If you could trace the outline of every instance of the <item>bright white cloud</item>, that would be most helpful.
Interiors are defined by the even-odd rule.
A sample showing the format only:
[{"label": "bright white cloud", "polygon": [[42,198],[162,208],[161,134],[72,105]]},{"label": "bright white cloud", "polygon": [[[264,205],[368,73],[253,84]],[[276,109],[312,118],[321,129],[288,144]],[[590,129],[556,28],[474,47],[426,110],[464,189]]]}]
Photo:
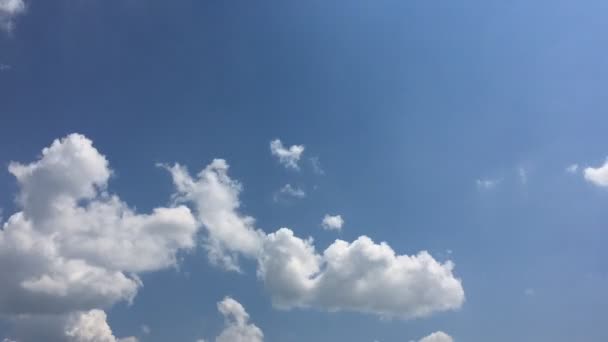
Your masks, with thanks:
[{"label": "bright white cloud", "polygon": [[165,166],[170,172],[177,190],[176,200],[194,204],[198,220],[203,224],[207,231],[207,238],[205,245],[211,262],[230,270],[239,270],[238,258],[239,254],[254,258],[260,249],[263,232],[258,230],[254,226],[255,220],[251,217],[243,215],[238,212],[240,206],[239,197],[242,187],[239,183],[229,178],[227,173],[229,166],[223,159],[216,159],[199,173],[196,178],[192,178],[186,168],[178,164],[171,167]]},{"label": "bright white cloud", "polygon": [[269,235],[254,227],[254,219],[238,212],[240,205],[238,196],[243,187],[227,175],[228,166],[224,160],[215,160],[193,179],[184,167],[177,165],[167,168],[171,171],[177,189],[176,200],[193,203],[198,218],[207,229],[210,257],[221,260],[228,269],[238,269],[238,256],[244,256],[258,261],[258,275],[271,295],[274,304],[280,308],[312,307],[330,311],[341,310],[355,311],[406,318],[421,317],[435,312],[458,309],[464,301],[464,291],[460,281],[452,273],[453,266],[451,262],[439,263],[429,254],[423,251],[414,256],[398,255],[385,243],[377,244],[364,235],[351,243],[338,240],[326,249],[322,255],[317,254],[311,240],[296,237],[290,229],[283,228]]},{"label": "bright white cloud", "polygon": [[21,210],[10,216],[0,232],[0,313],[7,315],[27,314],[32,315],[50,314],[59,315],[75,311],[107,307],[119,301],[132,301],[142,283],[136,273],[154,271],[176,265],[177,253],[194,247],[198,224],[188,208],[184,206],[154,209],[150,214],[138,214],[117,196],[106,193],[107,183],[112,173],[106,158],[94,148],[91,141],[82,135],[72,134],[62,139],[54,141],[51,146],[43,150],[40,159],[28,164],[10,163],[8,171],[16,177],[19,187],[17,202]]},{"label": "bright white cloud", "polygon": [[496,187],[500,182],[500,180],[494,179],[477,179],[476,181],[476,185],[479,189],[486,190],[490,190]]},{"label": "bright white cloud", "polygon": [[225,299],[218,303],[218,309],[225,319],[225,327],[215,341],[218,342],[263,342],[263,332],[255,325],[249,322],[249,315],[241,304],[235,300],[227,296]]},{"label": "bright white cloud", "polygon": [[105,311],[95,309],[87,312],[81,312],[72,314],[68,319],[65,329],[65,334],[68,341],[73,342],[136,342],[139,340],[134,337],[120,338],[116,338],[113,334],[111,329],[106,320],[107,317]]},{"label": "bright white cloud", "polygon": [[452,337],[444,332],[439,331],[431,334],[421,339],[419,342],[452,342],[454,341]]},{"label": "bright white cloud", "polygon": [[0,29],[10,32],[14,29],[14,18],[19,15],[25,12],[26,7],[23,0],[0,0]]},{"label": "bright white cloud", "polygon": [[259,258],[258,276],[269,290],[274,304],[279,308],[312,307],[333,311],[345,310],[376,314],[388,317],[398,317],[406,319],[427,316],[435,312],[460,308],[464,301],[464,292],[460,280],[454,277],[452,261],[441,264],[425,251],[413,256],[398,255],[385,243],[377,244],[367,237],[363,236],[351,243],[338,239],[320,255],[316,253],[311,239],[303,240],[295,236],[291,230],[283,228],[276,232],[268,235]]},{"label": "bright white cloud", "polygon": [[270,146],[271,154],[279,159],[279,162],[287,168],[296,169],[298,171],[299,167],[298,163],[305,148],[303,145],[293,145],[288,148],[284,147],[280,139],[276,139],[270,142]]},{"label": "bright white cloud", "polygon": [[337,215],[331,216],[333,215],[326,214],[323,219],[322,222],[322,227],[327,230],[341,230],[342,227],[344,223],[344,221],[341,215]]},{"label": "bright white cloud", "polygon": [[578,164],[571,164],[565,169],[567,173],[569,173],[574,174],[578,172],[579,166]]},{"label": "bright white cloud", "polygon": [[608,160],[601,166],[596,168],[588,167],[584,169],[584,178],[595,185],[603,187],[608,187]]}]

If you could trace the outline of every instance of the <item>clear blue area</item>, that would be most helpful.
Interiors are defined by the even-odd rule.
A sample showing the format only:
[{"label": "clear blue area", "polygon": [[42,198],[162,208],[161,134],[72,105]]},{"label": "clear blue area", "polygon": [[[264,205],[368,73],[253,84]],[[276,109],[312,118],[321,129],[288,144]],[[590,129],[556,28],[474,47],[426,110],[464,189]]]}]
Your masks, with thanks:
[{"label": "clear blue area", "polygon": [[[138,334],[141,323],[151,327],[152,333],[141,341],[187,341],[215,336],[223,324],[214,304],[228,294],[243,304],[269,341],[410,341],[441,329],[462,342],[567,341],[608,342],[608,251],[608,192],[564,171],[570,163],[599,166],[608,154],[608,1],[463,0],[459,1],[255,1],[31,0],[26,14],[18,18],[12,36],[0,34],[0,61],[12,68],[0,73],[0,204],[5,218],[14,211],[15,181],[6,170],[9,160],[29,162],[54,139],[75,131],[87,135],[107,158],[116,172],[109,189],[142,212],[168,202],[172,189],[170,176],[153,165],[158,162],[180,162],[196,172],[216,157],[225,158],[231,166],[230,175],[244,184],[242,212],[253,216],[267,233],[288,225],[301,236],[313,236],[320,250],[330,244],[337,234],[319,229],[320,220],[325,213],[341,213],[347,222],[339,237],[350,241],[363,234],[388,243],[400,254],[429,250],[438,260],[453,259],[468,299],[461,310],[410,321],[382,320],[369,315],[298,310],[286,312],[273,309],[252,264],[246,265],[244,276],[211,268],[202,249],[185,257],[180,269],[148,274],[133,305],[119,304],[109,311],[109,321],[117,336]],[[318,156],[326,175],[316,175],[305,159],[301,172],[286,171],[269,154],[268,143],[272,138],[306,146],[305,157]],[[274,203],[272,194],[286,182],[306,188],[309,197],[288,203]],[[476,179],[501,179],[494,189],[477,188]],[[517,169],[525,168],[528,181],[521,182]]]}]

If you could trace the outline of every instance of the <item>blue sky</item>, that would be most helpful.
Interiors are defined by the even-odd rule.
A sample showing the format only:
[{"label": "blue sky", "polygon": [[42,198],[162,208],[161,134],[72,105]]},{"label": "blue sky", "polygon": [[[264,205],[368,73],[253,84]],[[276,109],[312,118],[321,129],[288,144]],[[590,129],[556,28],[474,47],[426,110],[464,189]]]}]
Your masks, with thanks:
[{"label": "blue sky", "polygon": [[[59,341],[116,341],[72,334],[88,318],[102,336],[110,326],[114,337],[132,336],[141,341],[241,341],[228,333],[241,332],[248,342],[263,341],[418,341],[440,330],[457,341],[607,341],[605,312],[608,305],[607,219],[608,191],[606,91],[608,79],[606,1],[568,1],[274,1],[0,0],[0,204],[3,228],[0,248],[0,337],[18,341],[49,340],[52,334]],[[383,240],[398,256],[391,269],[376,265],[371,254],[357,255],[332,269],[331,258],[322,254],[328,247],[343,248],[335,239],[376,248]],[[69,283],[77,272],[62,262],[81,260],[86,266],[126,277],[123,294],[111,298],[89,283]],[[282,279],[281,262],[295,258],[296,248],[281,241],[315,247],[309,265]],[[39,256],[36,249],[15,248],[17,233],[26,232],[26,222],[54,254]],[[341,228],[323,229],[324,216],[341,215]],[[121,249],[122,244],[141,241],[151,250]],[[427,250],[434,266],[419,266],[419,252]],[[92,207],[96,202],[117,210],[103,216]],[[284,151],[271,153],[271,140],[280,139]],[[423,270],[408,274],[399,265],[417,265]],[[119,285],[106,274],[93,282]],[[446,271],[450,259],[455,268],[440,276],[430,270]],[[295,279],[309,285],[303,290],[288,281]],[[371,291],[355,292],[357,284],[368,285]],[[339,288],[330,282],[333,276],[343,280]],[[171,218],[152,212],[163,207]],[[34,282],[46,275],[56,282]],[[446,336],[435,335],[434,341],[449,341]],[[423,307],[429,308],[425,314],[412,314]],[[124,210],[136,217],[125,221]],[[56,148],[42,154],[57,139]],[[74,208],[86,212],[77,218]]]}]

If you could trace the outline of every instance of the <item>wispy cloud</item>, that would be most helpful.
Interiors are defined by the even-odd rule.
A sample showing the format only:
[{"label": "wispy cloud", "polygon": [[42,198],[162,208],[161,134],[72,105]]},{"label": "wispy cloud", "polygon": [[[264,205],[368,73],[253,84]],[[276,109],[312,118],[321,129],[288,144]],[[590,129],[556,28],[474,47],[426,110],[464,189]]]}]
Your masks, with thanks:
[{"label": "wispy cloud", "polygon": [[301,199],[306,197],[306,193],[303,189],[299,187],[293,186],[290,184],[286,184],[282,187],[275,193],[274,200],[278,202],[282,199],[292,198]]},{"label": "wispy cloud", "polygon": [[475,181],[476,183],[477,188],[483,190],[489,190],[493,189],[499,184],[501,180],[499,179],[480,178]]},{"label": "wispy cloud", "polygon": [[576,164],[572,164],[567,167],[566,167],[565,171],[568,173],[572,174],[576,174],[578,172],[579,166],[579,165],[575,163]]}]

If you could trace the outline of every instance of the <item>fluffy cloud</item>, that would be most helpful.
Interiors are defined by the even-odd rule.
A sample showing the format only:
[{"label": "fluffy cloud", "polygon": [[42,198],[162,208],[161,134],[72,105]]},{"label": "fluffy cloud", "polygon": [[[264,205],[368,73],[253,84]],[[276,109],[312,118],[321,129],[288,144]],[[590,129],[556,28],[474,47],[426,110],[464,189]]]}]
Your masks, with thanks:
[{"label": "fluffy cloud", "polygon": [[240,204],[238,196],[243,187],[237,182],[227,176],[228,165],[223,159],[216,159],[199,173],[196,178],[191,177],[186,168],[178,164],[170,167],[165,166],[170,172],[177,190],[175,197],[177,201],[190,203],[194,204],[198,220],[203,224],[207,231],[207,237],[205,245],[210,259],[213,263],[224,267],[230,270],[239,270],[238,258],[241,254],[248,257],[255,257],[260,249],[263,233],[254,227],[254,218],[238,213]]},{"label": "fluffy cloud", "polygon": [[287,309],[295,307],[313,307],[333,311],[345,310],[376,314],[387,317],[397,317],[407,319],[427,316],[435,312],[457,309],[464,303],[464,292],[460,280],[454,277],[452,271],[454,265],[449,261],[443,264],[439,263],[427,252],[423,251],[414,256],[398,255],[385,243],[376,244],[370,238],[363,236],[351,243],[338,239],[320,255],[316,253],[311,239],[303,240],[295,236],[291,230],[283,228],[265,238],[264,247],[259,258],[259,267],[258,274],[270,292],[273,302],[277,307]]},{"label": "fluffy cloud", "polygon": [[431,334],[421,339],[419,342],[452,342],[454,341],[452,337],[445,333],[440,331]]},{"label": "fluffy cloud", "polygon": [[9,317],[19,315],[64,315],[72,312],[107,307],[119,301],[131,301],[142,284],[137,274],[162,269],[175,265],[179,251],[193,248],[198,227],[197,221],[186,206],[157,208],[148,214],[138,214],[118,197],[107,192],[107,183],[112,173],[107,159],[94,148],[91,141],[82,135],[72,134],[62,139],[54,141],[50,147],[43,149],[40,159],[28,164],[10,163],[8,171],[16,177],[19,187],[17,202],[20,210],[9,217],[0,232],[0,313]]},{"label": "fluffy cloud", "polygon": [[270,146],[271,154],[279,159],[279,162],[287,168],[296,169],[298,171],[299,167],[298,163],[304,150],[305,149],[303,145],[293,145],[288,148],[284,147],[280,139],[276,139],[270,142]]},{"label": "fluffy cloud", "polygon": [[87,312],[81,312],[73,314],[68,318],[65,330],[65,334],[68,341],[73,342],[138,342],[137,338],[133,337],[121,338],[116,338],[113,334],[111,329],[106,320],[106,315],[104,311],[95,309]]},{"label": "fluffy cloud", "polygon": [[451,262],[439,263],[429,254],[423,251],[414,256],[398,255],[385,243],[376,244],[365,235],[350,243],[338,239],[320,255],[315,250],[312,239],[302,239],[294,235],[290,229],[283,228],[274,233],[267,234],[255,228],[253,219],[238,212],[240,205],[238,196],[242,187],[227,175],[228,166],[224,160],[215,160],[193,179],[183,167],[178,165],[167,168],[171,171],[177,189],[176,200],[193,203],[199,219],[207,229],[209,250],[213,259],[218,257],[231,267],[238,268],[237,258],[241,255],[258,261],[258,274],[271,296],[275,306],[287,309],[295,307],[311,307],[329,311],[346,310],[405,318],[423,317],[438,311],[458,309],[464,301],[464,291],[460,281],[452,274],[453,266]]},{"label": "fluffy cloud", "polygon": [[584,169],[584,178],[595,185],[603,187],[608,187],[608,160],[601,166],[596,168],[588,167]]},{"label": "fluffy cloud", "polygon": [[22,14],[25,10],[25,4],[23,0],[0,0],[0,29],[10,32],[14,26],[14,18],[18,15]]},{"label": "fluffy cloud", "polygon": [[322,222],[322,227],[327,230],[341,230],[342,226],[343,226],[344,222],[343,218],[339,215],[331,216],[333,215],[326,214],[323,219]]},{"label": "fluffy cloud", "polygon": [[263,333],[256,325],[249,323],[249,315],[241,304],[235,300],[227,296],[224,300],[218,303],[218,309],[225,319],[225,325],[224,329],[216,339],[215,342],[263,342]]}]

